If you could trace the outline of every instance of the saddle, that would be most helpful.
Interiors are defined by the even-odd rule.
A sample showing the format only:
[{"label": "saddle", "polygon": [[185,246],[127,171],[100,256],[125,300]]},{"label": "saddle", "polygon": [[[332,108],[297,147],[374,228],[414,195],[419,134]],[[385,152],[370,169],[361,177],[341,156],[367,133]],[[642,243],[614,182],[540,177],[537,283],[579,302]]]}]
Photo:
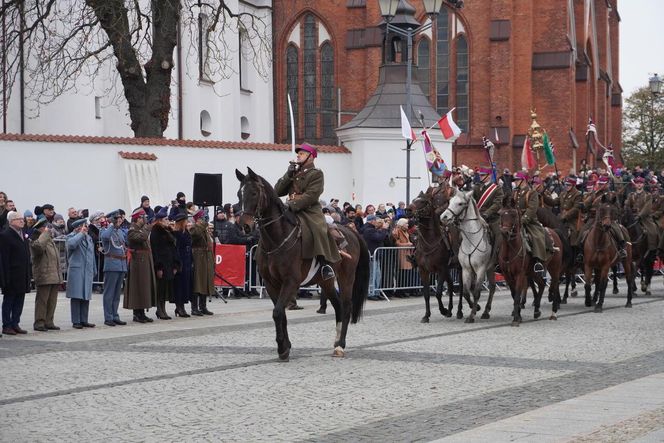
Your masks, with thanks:
[{"label": "saddle", "polygon": [[341,255],[347,258],[351,258],[351,256],[346,250],[349,244],[346,238],[336,223],[332,224],[328,224],[328,234],[334,241]]}]

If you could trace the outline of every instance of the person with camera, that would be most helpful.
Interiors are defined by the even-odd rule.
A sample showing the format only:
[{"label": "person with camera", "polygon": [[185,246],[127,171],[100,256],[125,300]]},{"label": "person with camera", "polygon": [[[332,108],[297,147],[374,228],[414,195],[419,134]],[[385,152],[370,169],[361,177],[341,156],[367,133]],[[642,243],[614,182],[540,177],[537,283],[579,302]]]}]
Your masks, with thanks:
[{"label": "person with camera", "polygon": [[126,234],[122,227],[124,221],[124,217],[119,209],[106,214],[106,219],[111,223],[106,227],[102,229],[100,234],[102,245],[102,252],[105,258],[103,270],[104,274],[103,304],[104,318],[104,324],[113,327],[117,325],[126,325],[126,323],[120,319],[118,311],[123,282],[127,271],[127,241]]},{"label": "person with camera", "polygon": [[88,232],[87,219],[79,219],[72,224],[73,231],[67,236],[66,245],[69,259],[66,295],[70,300],[72,324],[75,329],[94,328],[94,324],[88,322],[89,304],[92,294],[92,288],[95,269],[95,245]]},{"label": "person with camera", "polygon": [[48,220],[42,216],[35,223],[30,245],[33,262],[32,266],[36,289],[34,322],[33,327],[35,331],[59,330],[60,328],[54,324],[54,315],[57,303],[58,290],[62,280],[60,269],[60,253],[53,239],[52,228],[48,228]]}]

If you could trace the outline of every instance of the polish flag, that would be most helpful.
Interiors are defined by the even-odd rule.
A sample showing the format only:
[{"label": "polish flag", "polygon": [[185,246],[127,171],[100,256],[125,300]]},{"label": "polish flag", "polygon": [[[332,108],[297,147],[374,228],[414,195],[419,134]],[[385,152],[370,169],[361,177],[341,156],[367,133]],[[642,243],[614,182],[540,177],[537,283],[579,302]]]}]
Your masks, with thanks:
[{"label": "polish flag", "polygon": [[444,138],[447,139],[460,135],[462,131],[456,124],[453,120],[451,113],[454,109],[451,110],[437,122],[439,126]]},{"label": "polish flag", "polygon": [[401,121],[402,135],[405,139],[413,141],[417,140],[416,134],[411,127],[407,117],[402,107],[400,106],[401,117]]},{"label": "polish flag", "polygon": [[526,136],[524,143],[521,157],[522,169],[527,170],[535,169],[537,166],[536,160],[533,152],[531,148],[529,137]]}]

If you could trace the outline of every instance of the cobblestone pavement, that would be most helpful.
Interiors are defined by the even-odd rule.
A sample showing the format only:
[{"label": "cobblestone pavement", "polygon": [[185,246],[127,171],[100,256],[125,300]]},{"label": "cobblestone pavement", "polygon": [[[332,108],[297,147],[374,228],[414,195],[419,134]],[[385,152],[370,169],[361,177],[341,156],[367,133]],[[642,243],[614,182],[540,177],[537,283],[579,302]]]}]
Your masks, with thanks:
[{"label": "cobblestone pavement", "polygon": [[[299,300],[305,310],[288,312],[292,352],[288,364],[277,361],[270,300],[248,299],[211,302],[215,316],[112,327],[103,326],[100,295],[93,300],[91,319],[98,327],[81,331],[70,328],[67,299],[60,297],[55,320],[64,330],[17,337],[4,336],[0,341],[0,441],[15,442],[93,440],[114,441],[414,441],[636,441],[664,441],[664,291],[661,279],[655,279],[652,296],[635,298],[633,309],[624,308],[625,296],[607,296],[604,313],[594,314],[579,297],[562,306],[558,321],[532,320],[532,307],[527,307],[521,327],[510,327],[511,299],[506,291],[497,292],[491,319],[469,324],[435,314],[429,324],[418,323],[425,309],[421,297],[368,303],[363,320],[349,329],[346,359],[331,358],[335,328],[333,314],[316,315],[318,300]],[[28,295],[22,325],[27,330],[33,321],[34,295]],[[548,303],[542,317],[548,317]]]}]

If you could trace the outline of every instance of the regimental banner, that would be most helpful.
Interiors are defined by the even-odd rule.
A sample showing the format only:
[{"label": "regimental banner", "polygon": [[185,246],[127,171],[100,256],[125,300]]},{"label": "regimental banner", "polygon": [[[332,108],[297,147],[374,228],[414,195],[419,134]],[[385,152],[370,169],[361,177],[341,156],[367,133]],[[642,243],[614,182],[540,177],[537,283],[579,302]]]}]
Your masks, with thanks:
[{"label": "regimental banner", "polygon": [[215,255],[215,286],[221,286],[230,287],[230,285],[219,278],[220,275],[230,283],[240,288],[244,288],[246,274],[245,270],[246,254],[246,245],[238,245],[216,244]]}]

